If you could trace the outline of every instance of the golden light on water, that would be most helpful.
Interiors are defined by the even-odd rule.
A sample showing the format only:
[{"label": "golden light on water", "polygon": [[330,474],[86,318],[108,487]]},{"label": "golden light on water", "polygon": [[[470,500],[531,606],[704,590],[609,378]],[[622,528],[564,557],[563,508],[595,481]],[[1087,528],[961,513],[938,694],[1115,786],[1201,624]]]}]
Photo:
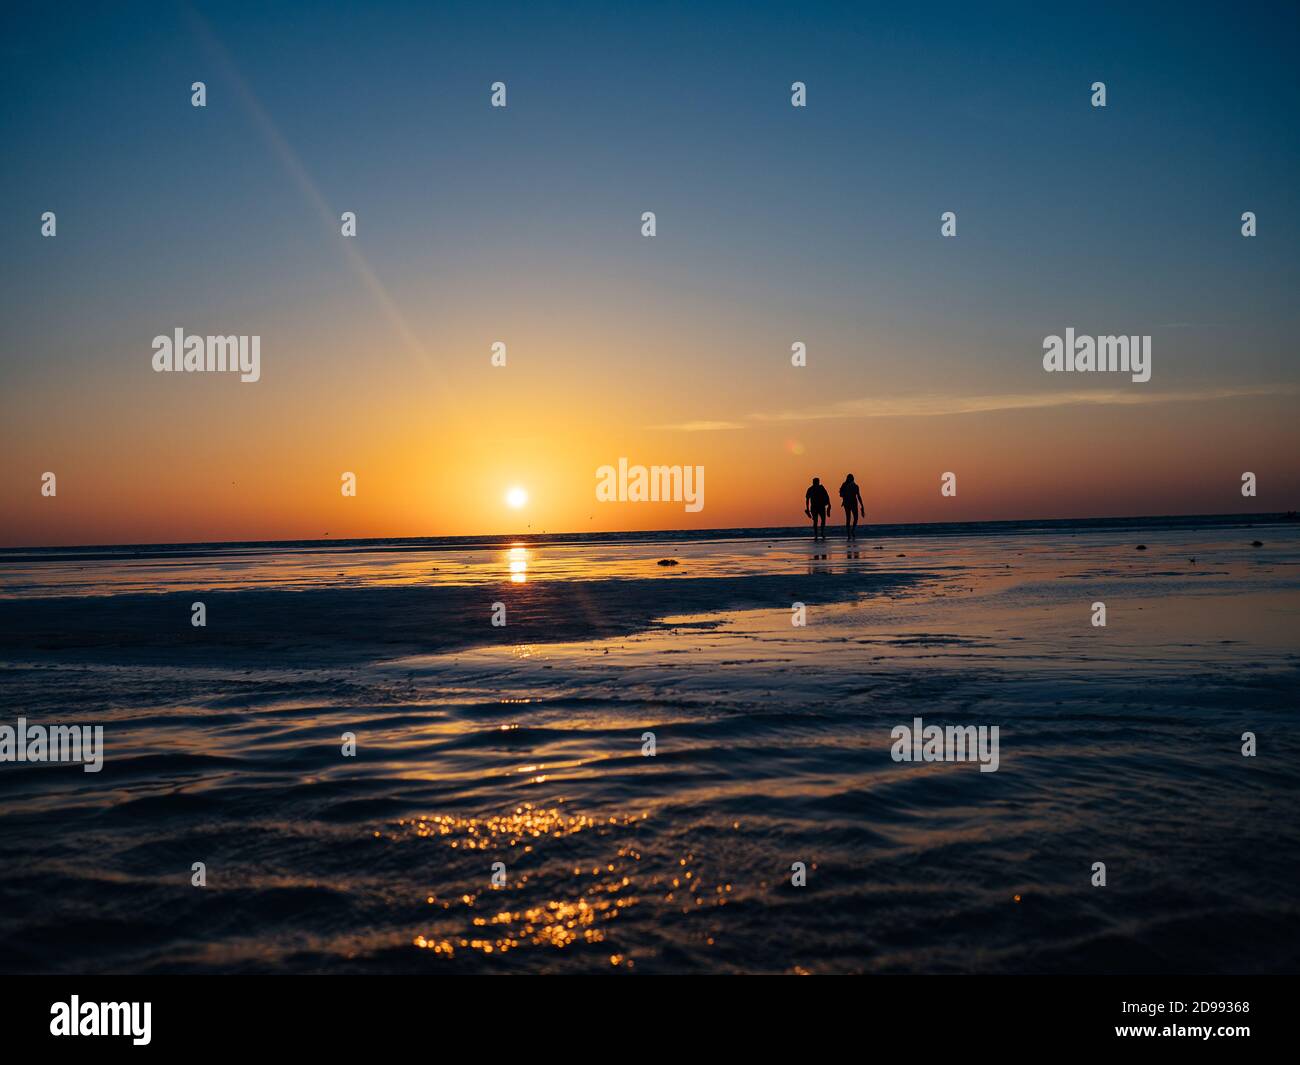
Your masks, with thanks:
[{"label": "golden light on water", "polygon": [[[718,883],[702,884],[693,852],[673,861],[672,872],[642,868],[643,856],[634,839],[614,844],[602,860],[563,865],[540,875],[548,882],[567,874],[570,880],[542,898],[519,898],[536,890],[533,872],[512,873],[508,883],[491,887],[460,884],[443,895],[421,890],[419,898],[432,918],[409,942],[415,947],[449,959],[464,951],[496,956],[520,949],[566,950],[576,946],[603,944],[608,952],[602,956],[615,968],[636,968],[613,922],[633,908],[649,903],[689,912],[705,906],[726,906],[731,900],[732,884],[720,878]],[[611,833],[631,832],[648,814],[594,816],[567,813],[561,808],[523,804],[504,814],[481,818],[444,814],[400,820],[390,838],[434,841],[457,851],[501,851],[509,867],[511,848],[526,852],[545,842],[586,834],[596,846]],[[712,948],[717,929],[701,927],[700,940]]]},{"label": "golden light on water", "polygon": [[527,549],[522,547],[511,548],[508,554],[508,562],[512,583],[525,583],[527,579],[528,559]]}]

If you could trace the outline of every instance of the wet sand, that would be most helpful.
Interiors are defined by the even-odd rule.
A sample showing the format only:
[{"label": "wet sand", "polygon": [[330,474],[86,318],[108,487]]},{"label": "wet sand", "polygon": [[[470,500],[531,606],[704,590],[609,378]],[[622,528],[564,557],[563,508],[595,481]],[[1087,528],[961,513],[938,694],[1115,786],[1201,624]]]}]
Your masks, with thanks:
[{"label": "wet sand", "polygon": [[[794,541],[521,548],[422,556],[125,564],[92,580],[53,573],[0,601],[4,717],[104,724],[107,755],[99,775],[64,766],[0,766],[0,958],[6,971],[1266,972],[1299,970],[1300,738],[1295,694],[1300,662],[1300,534],[1284,528],[959,538],[817,545]],[[968,764],[901,764],[890,759],[890,729],[917,716],[943,724],[999,725],[1002,763],[995,774]],[[195,595],[209,604],[209,628],[184,634]],[[207,862],[208,887],[190,887],[191,862]],[[1240,755],[1245,730],[1258,734],[1259,757]],[[491,603],[507,603],[507,626],[490,626]],[[1107,627],[1091,625],[1092,602],[1107,602]],[[807,864],[807,887],[790,885],[792,863]],[[1090,885],[1095,861],[1107,863],[1107,887]],[[343,733],[357,736],[356,758],[341,756]],[[795,601],[807,605],[807,625],[791,625]]]}]

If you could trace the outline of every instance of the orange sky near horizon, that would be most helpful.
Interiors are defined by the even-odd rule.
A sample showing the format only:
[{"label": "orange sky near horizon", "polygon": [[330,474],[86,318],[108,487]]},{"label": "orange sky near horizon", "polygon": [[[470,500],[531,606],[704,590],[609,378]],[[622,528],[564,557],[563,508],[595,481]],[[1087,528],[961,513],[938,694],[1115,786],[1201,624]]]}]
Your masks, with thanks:
[{"label": "orange sky near horizon", "polygon": [[[203,376],[143,378],[153,395],[148,418],[112,418],[112,404],[87,388],[58,411],[56,419],[88,430],[52,433],[48,413],[28,407],[6,425],[0,488],[6,501],[2,546],[468,535],[802,525],[803,489],[818,474],[833,493],[848,471],[864,488],[868,523],[1282,511],[1296,508],[1300,487],[1294,459],[1300,447],[1288,396],[1129,405],[1085,405],[926,416],[842,417],[780,422],[752,421],[739,408],[725,412],[741,429],[667,429],[657,397],[641,394],[602,410],[513,366],[494,371],[484,359],[480,380],[459,385],[464,410],[426,418],[419,394],[382,388],[292,396],[273,384],[249,386]],[[647,465],[702,465],[705,469],[705,508],[689,514],[681,503],[597,503],[596,468],[622,458]],[[504,499],[512,485],[526,489],[529,502],[516,511]],[[1258,497],[1240,496],[1241,473],[1258,476]],[[357,497],[342,496],[340,476],[345,471],[357,474]],[[668,406],[685,422],[701,412],[679,398]],[[41,496],[41,474],[57,473],[57,497]],[[957,473],[957,496],[940,495],[940,475]]]}]

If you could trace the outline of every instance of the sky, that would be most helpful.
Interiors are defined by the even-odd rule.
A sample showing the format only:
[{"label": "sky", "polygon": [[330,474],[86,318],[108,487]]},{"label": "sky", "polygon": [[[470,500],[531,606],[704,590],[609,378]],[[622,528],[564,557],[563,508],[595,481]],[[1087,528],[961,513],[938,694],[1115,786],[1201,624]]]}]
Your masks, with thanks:
[{"label": "sky", "polygon": [[[1300,503],[1297,346],[1300,226],[1300,16],[1291,5],[1180,5],[1177,17],[1111,6],[696,3],[685,4],[17,4],[0,47],[0,412],[0,546],[664,529],[799,524],[811,476],[836,487],[848,471],[862,484],[869,522],[1280,511]],[[1043,339],[1065,331],[1151,336],[1153,376],[1044,373]],[[261,336],[261,377],[153,372],[153,337],[174,332]],[[597,468],[618,463],[705,467],[705,504],[597,502]],[[341,212],[356,212],[357,236],[340,235]],[[940,236],[942,212],[956,212],[957,236]],[[792,82],[807,85],[807,107],[791,107]],[[1241,236],[1242,212],[1256,213],[1258,236]],[[191,106],[192,82],[206,83],[207,107]],[[1257,497],[1241,496],[1244,471],[1258,477]],[[44,211],[56,212],[57,236],[41,236]],[[1091,106],[1093,82],[1106,83],[1106,107]],[[806,344],[807,366],[791,366],[793,343]],[[489,102],[496,81],[506,83],[506,108]],[[342,473],[356,474],[356,496],[340,493]],[[642,236],[644,211],[656,213],[656,235]],[[506,366],[490,364],[496,341],[506,344]]]}]

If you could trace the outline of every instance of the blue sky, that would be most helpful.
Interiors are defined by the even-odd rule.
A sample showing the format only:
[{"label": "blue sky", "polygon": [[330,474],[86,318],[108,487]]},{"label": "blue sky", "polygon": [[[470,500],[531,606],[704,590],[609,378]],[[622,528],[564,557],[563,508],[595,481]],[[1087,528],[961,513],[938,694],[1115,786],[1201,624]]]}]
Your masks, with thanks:
[{"label": "blue sky", "polygon": [[[300,358],[346,387],[346,368],[360,356],[394,389],[418,381],[436,414],[452,415],[463,398],[485,404],[457,353],[494,334],[543,337],[554,372],[660,397],[664,424],[932,390],[1023,393],[1058,386],[1036,368],[1043,335],[1064,330],[1153,334],[1159,388],[1185,390],[1294,383],[1300,156],[1296,7],[1192,4],[1144,14],[1127,6],[708,4],[231,4],[16,5],[3,44],[0,190],[9,221],[0,231],[0,315],[6,326],[0,385],[51,407],[70,381],[99,393],[147,338],[172,325],[292,336]],[[828,373],[792,384],[765,352],[788,351],[789,337],[804,339]],[[355,252],[341,253],[336,218],[343,209],[360,215]],[[660,234],[652,245],[636,239],[641,211],[655,210]],[[58,242],[39,237],[39,213],[55,209]],[[939,215],[957,212],[958,240],[939,240]],[[509,107],[488,109],[489,85],[507,82]],[[675,374],[696,380],[695,395],[659,387]],[[1239,236],[1241,211],[1258,213],[1259,237]],[[792,81],[807,82],[809,107],[788,106]],[[192,81],[208,84],[208,108],[190,107]],[[1094,80],[1107,83],[1108,107],[1088,106]],[[126,392],[116,401],[145,418],[148,401]],[[368,336],[364,357],[337,337]],[[591,333],[588,318],[619,323]]]}]

